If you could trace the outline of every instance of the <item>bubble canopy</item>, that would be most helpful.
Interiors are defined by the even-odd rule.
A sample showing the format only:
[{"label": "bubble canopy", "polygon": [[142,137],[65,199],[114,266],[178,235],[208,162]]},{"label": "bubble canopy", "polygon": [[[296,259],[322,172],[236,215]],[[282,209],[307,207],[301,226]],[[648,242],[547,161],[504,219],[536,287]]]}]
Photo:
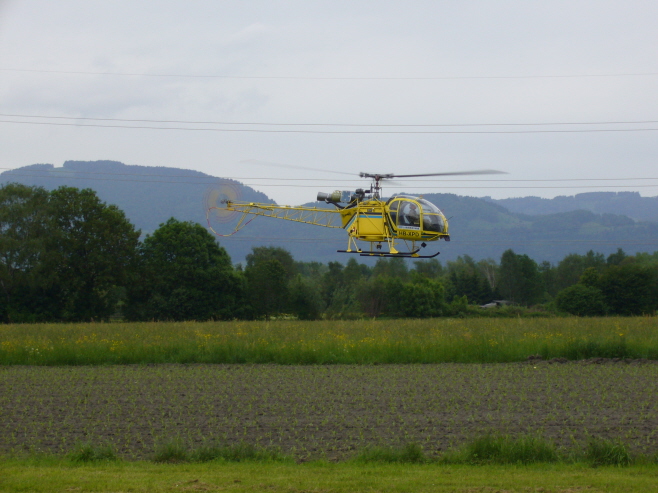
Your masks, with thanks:
[{"label": "bubble canopy", "polygon": [[421,229],[425,232],[430,233],[441,233],[445,232],[446,226],[445,218],[439,208],[427,200],[417,197],[405,195],[397,195],[390,198],[387,202],[390,220],[394,228],[401,229]]}]

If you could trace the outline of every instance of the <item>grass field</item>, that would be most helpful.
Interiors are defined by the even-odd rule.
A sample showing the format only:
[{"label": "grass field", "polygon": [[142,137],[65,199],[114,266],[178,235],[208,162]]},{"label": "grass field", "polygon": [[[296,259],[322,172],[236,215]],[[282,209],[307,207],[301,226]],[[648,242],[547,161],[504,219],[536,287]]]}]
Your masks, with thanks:
[{"label": "grass field", "polygon": [[[652,491],[658,488],[658,332],[655,316],[634,318],[460,319],[297,322],[144,323],[5,325],[0,328],[0,491],[276,491],[297,492],[386,491],[543,492]],[[255,451],[247,462],[160,464],[152,461],[229,454],[237,450]],[[640,462],[628,467],[591,467],[597,446],[620,464],[631,463],[630,457],[640,457]],[[118,461],[73,465],[75,456],[118,456]],[[521,462],[540,451],[545,463],[525,465],[490,465],[494,462]],[[419,457],[430,464],[389,464],[375,461]],[[252,457],[288,457],[284,461],[255,462]],[[508,459],[494,458],[505,448]]]},{"label": "grass field", "polygon": [[544,359],[565,358],[572,360],[597,357],[658,359],[657,317],[610,318],[427,319],[422,320],[300,321],[177,323],[113,323],[6,325],[0,326],[0,365],[80,365],[168,363],[254,363],[309,364],[441,363],[449,362],[482,363],[523,361],[532,355],[541,355]]},{"label": "grass field", "polygon": [[204,491],[314,493],[369,492],[444,492],[487,493],[500,492],[547,493],[652,492],[658,487],[658,466],[637,466],[626,468],[611,467],[591,468],[582,465],[486,466],[466,466],[375,464],[366,465],[347,463],[336,464],[312,463],[299,465],[270,463],[198,464],[109,463],[78,466],[62,461],[0,461],[0,491],[7,492],[29,491],[38,493],[55,491],[96,492],[130,491],[135,492],[185,492]]}]

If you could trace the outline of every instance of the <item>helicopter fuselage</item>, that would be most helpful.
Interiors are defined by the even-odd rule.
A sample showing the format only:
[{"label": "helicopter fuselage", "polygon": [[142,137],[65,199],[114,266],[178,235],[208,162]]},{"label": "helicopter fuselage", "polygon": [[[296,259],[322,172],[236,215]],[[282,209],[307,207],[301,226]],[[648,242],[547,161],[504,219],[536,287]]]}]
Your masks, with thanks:
[{"label": "helicopter fuselage", "polygon": [[[408,252],[416,252],[415,242],[425,242],[443,239],[449,241],[448,226],[447,220],[440,210],[428,201],[422,198],[404,195],[397,195],[386,201],[375,199],[365,200],[340,210],[343,226],[353,240],[364,241],[379,244],[377,248],[381,249],[381,243],[388,243],[390,254],[399,254],[394,240],[402,240],[413,243]],[[351,249],[352,241],[346,252],[353,252],[362,253],[361,249],[354,243],[355,249]]]}]

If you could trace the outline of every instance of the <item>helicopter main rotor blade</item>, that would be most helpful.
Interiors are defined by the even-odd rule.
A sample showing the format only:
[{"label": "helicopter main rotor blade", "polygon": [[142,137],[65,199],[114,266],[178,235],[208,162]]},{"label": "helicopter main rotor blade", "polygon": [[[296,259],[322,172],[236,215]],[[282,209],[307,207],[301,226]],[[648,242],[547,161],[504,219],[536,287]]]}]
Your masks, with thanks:
[{"label": "helicopter main rotor blade", "polygon": [[440,176],[447,176],[470,175],[500,174],[507,174],[506,172],[495,170],[472,170],[474,171],[451,172],[436,173],[420,174],[416,174],[400,175],[396,174],[390,176],[393,178],[406,178],[417,177]]},{"label": "helicopter main rotor blade", "polygon": [[290,165],[250,159],[251,160],[244,160],[240,161],[240,164],[247,164],[263,166],[283,168],[295,169],[329,173],[353,176],[357,176],[355,173],[351,173],[335,171],[323,169],[308,167],[294,165]]}]

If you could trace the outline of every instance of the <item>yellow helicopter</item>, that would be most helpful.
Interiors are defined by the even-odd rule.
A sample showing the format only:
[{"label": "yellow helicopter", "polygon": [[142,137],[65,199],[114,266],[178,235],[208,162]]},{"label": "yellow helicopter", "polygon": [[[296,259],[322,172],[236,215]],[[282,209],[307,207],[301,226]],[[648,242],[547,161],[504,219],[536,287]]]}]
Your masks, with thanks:
[{"label": "yellow helicopter", "polygon": [[[421,197],[406,195],[395,195],[386,200],[381,198],[381,181],[397,178],[489,174],[503,173],[493,170],[472,171],[405,175],[360,173],[359,177],[372,179],[370,190],[357,189],[353,192],[337,190],[331,193],[318,193],[316,201],[333,205],[333,210],[325,207],[287,206],[249,202],[240,202],[229,197],[219,200],[220,206],[209,207],[206,212],[209,228],[219,236],[231,236],[255,219],[248,216],[261,216],[344,230],[348,232],[348,245],[346,250],[337,250],[341,253],[352,253],[365,256],[416,258],[434,258],[441,252],[430,255],[419,255],[420,250],[427,246],[427,242],[441,240],[450,241],[447,219],[438,207]],[[241,214],[233,232],[226,235],[217,234],[210,225],[210,215],[213,210]],[[367,250],[360,248],[356,241],[367,242],[371,245]]]}]

